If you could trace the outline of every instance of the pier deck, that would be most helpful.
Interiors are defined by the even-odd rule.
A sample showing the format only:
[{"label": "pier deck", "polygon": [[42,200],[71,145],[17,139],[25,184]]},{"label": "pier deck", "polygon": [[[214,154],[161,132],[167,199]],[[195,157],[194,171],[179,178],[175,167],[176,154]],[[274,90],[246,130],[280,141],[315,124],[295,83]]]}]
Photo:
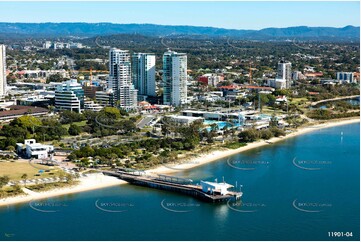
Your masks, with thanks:
[{"label": "pier deck", "polygon": [[[143,175],[139,175],[131,174],[123,172],[107,171],[103,171],[103,174],[116,177],[123,180],[135,185],[143,186],[158,189],[181,193],[188,195],[207,202],[217,203],[218,202],[226,202],[233,199],[238,200],[242,196],[241,192],[228,191],[228,193],[224,195],[218,194],[212,194],[202,191],[202,187],[198,185],[188,184],[182,184],[174,182],[164,180],[156,177]],[[179,178],[181,181],[186,179]],[[159,176],[162,177],[162,175]]]}]

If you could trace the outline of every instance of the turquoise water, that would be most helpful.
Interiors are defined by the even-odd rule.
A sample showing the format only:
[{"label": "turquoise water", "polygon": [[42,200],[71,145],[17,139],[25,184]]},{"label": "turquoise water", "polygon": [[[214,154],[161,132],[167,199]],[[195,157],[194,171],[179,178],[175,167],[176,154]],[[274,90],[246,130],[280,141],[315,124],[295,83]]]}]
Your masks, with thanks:
[{"label": "turquoise water", "polygon": [[[210,120],[206,120],[202,123],[205,125],[208,125],[217,124],[218,131],[219,130],[223,130],[225,127],[230,128],[235,127],[239,127],[240,125],[238,122],[238,120],[234,123],[232,124],[231,122],[223,121],[216,121]],[[207,131],[211,131],[212,128],[211,127],[207,127],[206,129]],[[241,124],[242,127],[242,122]]]},{"label": "turquoise water", "polygon": [[269,120],[272,116],[265,114],[259,114],[259,117],[262,118],[269,118]]},{"label": "turquoise water", "polygon": [[347,102],[355,106],[359,106],[360,104],[360,99],[358,98],[359,99],[355,99],[347,100]]},{"label": "turquoise water", "polygon": [[[319,130],[278,143],[239,154],[187,171],[180,171],[177,175],[191,178],[197,182],[201,179],[212,180],[216,178],[221,181],[223,175],[226,182],[243,186],[243,205],[231,204],[216,205],[204,203],[189,197],[162,191],[128,185],[119,186],[60,197],[32,203],[0,208],[0,240],[249,240],[359,240],[359,215],[360,189],[359,185],[360,157],[359,123]],[[352,232],[353,237],[333,238],[328,237],[328,232]]]}]

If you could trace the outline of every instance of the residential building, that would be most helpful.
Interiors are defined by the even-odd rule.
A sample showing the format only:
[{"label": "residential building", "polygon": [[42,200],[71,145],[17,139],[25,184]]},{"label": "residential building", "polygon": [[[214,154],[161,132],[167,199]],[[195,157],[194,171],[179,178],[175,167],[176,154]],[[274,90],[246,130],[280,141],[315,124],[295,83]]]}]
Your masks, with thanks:
[{"label": "residential building", "polygon": [[43,48],[46,49],[51,49],[49,48],[58,49],[65,49],[83,48],[87,46],[83,46],[82,43],[66,42],[59,42],[45,41],[43,44]]},{"label": "residential building", "polygon": [[301,73],[303,72],[299,71],[295,71],[293,72],[292,73],[292,80],[297,80],[295,81],[299,80],[303,80],[307,78]]},{"label": "residential building", "polygon": [[355,82],[354,77],[354,73],[352,72],[337,72],[336,77],[337,75],[337,80],[342,83],[353,83]]},{"label": "residential building", "polygon": [[[155,71],[155,64],[156,60],[154,54],[146,53],[133,53],[131,60],[131,66],[132,72],[131,74],[132,78],[132,82],[135,87],[138,91],[138,96],[152,96],[152,97],[156,96],[156,92]],[[143,100],[143,98],[138,98],[139,100]]]},{"label": "residential building", "polygon": [[6,95],[6,50],[5,45],[0,45],[0,97],[2,97]]},{"label": "residential building", "polygon": [[163,103],[167,105],[179,106],[187,102],[187,55],[184,53],[179,53],[169,50],[163,54]]},{"label": "residential building", "polygon": [[58,110],[67,110],[79,112],[83,109],[84,105],[84,90],[82,89],[82,85],[75,80],[73,79],[74,80],[69,80],[65,82],[64,82],[56,87],[55,96],[55,108]]},{"label": "residential building", "polygon": [[54,151],[54,146],[50,145],[46,145],[39,143],[37,143],[35,139],[25,139],[24,144],[22,143],[17,143],[16,146],[17,153],[28,158],[43,159],[49,158]]},{"label": "residential building", "polygon": [[113,90],[111,89],[109,89],[105,91],[96,91],[95,96],[96,102],[102,106],[104,107],[109,106],[114,106],[114,99]]},{"label": "residential building", "polygon": [[275,80],[275,84],[274,88],[279,89],[284,89],[289,88],[289,82],[285,79],[280,79],[276,78]]},{"label": "residential building", "polygon": [[224,80],[224,77],[220,75],[212,74],[204,74],[198,78],[198,81],[204,84],[205,85],[213,86],[217,86],[218,83]]},{"label": "residential building", "polygon": [[95,101],[89,100],[85,100],[84,103],[84,110],[88,110],[96,112],[100,111],[104,108],[99,104],[94,102]]},{"label": "residential building", "polygon": [[278,64],[277,70],[277,74],[276,79],[284,79],[286,82],[286,88],[290,88],[291,86],[292,71],[291,68],[292,64],[283,60],[281,60]]},{"label": "residential building", "polygon": [[95,98],[96,92],[97,91],[101,91],[102,89],[102,88],[98,83],[89,81],[85,81],[82,83],[82,87],[84,91],[84,96],[92,99]]},{"label": "residential building", "polygon": [[55,74],[59,75],[63,78],[69,78],[69,73],[65,70],[21,70],[23,71],[18,71],[14,73],[18,76],[19,76],[19,79],[30,79],[37,80],[41,81],[42,79],[45,83],[46,78],[47,78],[52,75],[56,75]]},{"label": "residential building", "polygon": [[131,76],[131,65],[129,51],[112,48],[109,52],[109,69],[108,88],[111,88],[113,91],[115,105],[126,110],[137,109],[137,91],[132,83]]},{"label": "residential building", "polygon": [[279,78],[274,78],[276,79],[271,79],[267,80],[267,85],[273,88],[278,89],[286,89],[287,87],[287,81],[285,79]]},{"label": "residential building", "polygon": [[305,72],[304,76],[305,76],[306,79],[312,79],[312,80],[321,78],[322,76],[323,78],[323,72]]},{"label": "residential building", "polygon": [[44,45],[43,43],[43,48],[46,49],[47,49],[51,48],[52,44],[52,42],[50,41],[45,41]]}]

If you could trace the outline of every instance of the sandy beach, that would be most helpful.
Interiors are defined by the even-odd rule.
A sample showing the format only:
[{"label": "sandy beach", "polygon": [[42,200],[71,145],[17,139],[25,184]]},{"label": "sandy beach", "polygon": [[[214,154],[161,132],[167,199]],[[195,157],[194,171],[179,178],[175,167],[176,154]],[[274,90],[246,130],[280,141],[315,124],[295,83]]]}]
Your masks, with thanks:
[{"label": "sandy beach", "polygon": [[[296,131],[281,137],[274,137],[267,141],[263,140],[251,143],[237,149],[229,149],[219,150],[206,154],[201,154],[197,157],[187,160],[180,161],[180,164],[163,165],[153,169],[147,170],[146,173],[151,174],[169,174],[192,168],[206,164],[241,152],[259,147],[273,144],[279,141],[321,129],[326,128],[360,122],[360,118],[353,118],[355,119],[340,120],[322,123],[306,127],[301,128]],[[0,206],[12,205],[12,204],[29,202],[32,200],[43,199],[67,194],[76,193],[92,190],[119,185],[127,183],[114,177],[105,176],[102,174],[92,174],[79,179],[79,184],[71,187],[36,193],[29,191],[26,188],[27,195],[13,197],[2,199],[0,199]]]},{"label": "sandy beach", "polygon": [[96,174],[91,174],[86,177],[79,178],[79,184],[73,186],[65,187],[67,188],[55,189],[50,191],[38,192],[34,192],[27,189],[23,189],[28,195],[24,195],[2,199],[0,199],[0,207],[20,203],[24,203],[29,202],[33,200],[37,200],[52,197],[81,192],[98,189],[127,183],[121,180],[114,177],[106,176],[100,173],[94,173]]}]

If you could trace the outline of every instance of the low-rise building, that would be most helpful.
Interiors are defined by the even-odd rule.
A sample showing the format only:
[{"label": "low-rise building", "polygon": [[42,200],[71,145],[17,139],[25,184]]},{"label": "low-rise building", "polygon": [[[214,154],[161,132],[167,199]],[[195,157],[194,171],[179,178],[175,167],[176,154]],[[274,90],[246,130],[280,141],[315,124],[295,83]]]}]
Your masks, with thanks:
[{"label": "low-rise building", "polygon": [[12,106],[7,107],[6,110],[2,111],[0,111],[0,121],[4,121],[7,122],[25,115],[34,116],[43,116],[48,115],[48,109],[39,107],[29,106],[12,105]]},{"label": "low-rise building", "polygon": [[54,98],[50,98],[46,96],[42,95],[29,95],[29,96],[18,99],[17,102],[18,105],[28,106],[47,107],[50,105],[53,105],[53,102]]},{"label": "low-rise building", "polygon": [[49,158],[52,154],[54,151],[54,147],[51,145],[46,145],[39,143],[37,143],[35,139],[27,139],[22,143],[17,143],[17,148],[16,146],[17,153],[21,156],[25,156],[26,158],[45,159]]},{"label": "low-rise building", "polygon": [[88,110],[97,112],[102,110],[103,108],[102,106],[98,104],[91,100],[85,100],[84,103],[84,110]]},{"label": "low-rise building", "polygon": [[219,82],[224,81],[224,76],[222,75],[212,74],[208,73],[210,74],[205,74],[199,77],[198,80],[200,82],[204,84],[205,85],[213,86],[217,86]]},{"label": "low-rise building", "polygon": [[114,94],[112,89],[109,89],[105,91],[97,91],[95,92],[95,96],[96,102],[100,104],[100,105],[104,107],[109,106],[113,106],[115,105],[114,100]]},{"label": "low-rise building", "polygon": [[355,81],[354,77],[354,73],[352,72],[337,72],[336,76],[338,81],[341,83],[354,83]]},{"label": "low-rise building", "polygon": [[277,89],[283,89],[287,88],[287,81],[285,79],[281,79],[277,78],[275,79],[273,79],[269,80],[269,86],[274,88]]},{"label": "low-rise building", "polygon": [[321,72],[307,72],[303,75],[308,79],[315,79],[323,77],[323,73]]},{"label": "low-rise building", "polygon": [[203,121],[205,119],[201,117],[193,117],[177,115],[170,115],[166,116],[166,117],[170,118],[173,122],[185,124],[190,124],[194,122],[195,121],[199,120]]},{"label": "low-rise building", "polygon": [[278,103],[287,102],[287,97],[284,95],[280,96],[277,96],[275,102]]}]

